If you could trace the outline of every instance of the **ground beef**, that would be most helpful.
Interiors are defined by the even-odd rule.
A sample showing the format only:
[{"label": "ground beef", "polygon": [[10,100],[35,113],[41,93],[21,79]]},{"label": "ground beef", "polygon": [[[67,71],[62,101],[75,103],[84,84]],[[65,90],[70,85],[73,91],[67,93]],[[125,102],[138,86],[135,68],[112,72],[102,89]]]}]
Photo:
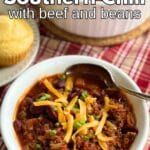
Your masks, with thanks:
[{"label": "ground beef", "polygon": [[[105,89],[104,83],[97,82],[97,79],[91,79],[87,77],[74,77],[73,89],[70,90],[72,91],[68,91],[68,103],[76,96],[78,96],[80,100],[84,101],[86,104],[87,122],[91,121],[91,116],[96,120],[100,121],[101,120],[104,109],[105,102],[104,99],[105,96],[109,96],[110,100],[110,105],[118,107],[117,109],[112,107],[107,111],[108,115],[107,120],[104,125],[102,132],[104,136],[113,137],[115,140],[107,141],[106,143],[108,147],[108,150],[128,150],[133,142],[138,132],[136,128],[136,122],[134,114],[131,106],[128,102],[125,96],[117,89]],[[44,106],[36,107],[32,104],[44,93],[47,93],[51,95],[51,101],[54,101],[57,97],[51,93],[50,94],[41,81],[40,81],[34,85],[19,105],[17,112],[16,118],[14,122],[14,128],[16,132],[20,142],[22,150],[73,150],[74,142],[71,138],[68,144],[64,142],[64,137],[66,133],[62,126],[58,121],[58,114],[57,109],[51,106]],[[86,132],[77,134],[75,139],[76,141],[77,150],[103,150],[100,146],[96,135],[95,134],[95,128],[91,128]],[[59,92],[64,93],[65,89],[66,78],[61,78],[62,75],[55,75],[47,78]],[[89,104],[84,98],[81,98],[83,91],[85,91],[96,100]],[[79,111],[79,103],[76,103],[74,107],[71,111],[71,115],[75,118],[77,109]],[[78,130],[74,127],[73,134]],[[89,137],[85,140],[84,136]],[[63,106],[63,110],[67,107]]]}]

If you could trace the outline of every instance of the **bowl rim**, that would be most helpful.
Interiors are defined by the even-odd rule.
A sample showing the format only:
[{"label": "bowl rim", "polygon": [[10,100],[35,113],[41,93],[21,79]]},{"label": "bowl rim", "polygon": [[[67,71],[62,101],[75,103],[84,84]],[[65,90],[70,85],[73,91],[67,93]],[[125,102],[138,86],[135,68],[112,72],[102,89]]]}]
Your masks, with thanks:
[{"label": "bowl rim", "polygon": [[[141,92],[141,91],[134,81],[124,72],[120,69],[112,64],[109,63],[103,60],[95,58],[88,56],[72,55],[69,55],[65,56],[59,56],[48,59],[36,64],[29,68],[20,76],[12,83],[7,92],[5,96],[4,97],[1,107],[0,116],[0,121],[1,133],[5,143],[8,148],[11,149],[11,146],[12,144],[10,140],[7,139],[9,138],[7,135],[4,131],[6,131],[5,124],[2,122],[8,119],[5,116],[8,110],[6,108],[8,101],[9,103],[8,99],[10,99],[9,96],[13,88],[14,88],[18,85],[19,81],[25,77],[27,76],[25,75],[32,73],[30,72],[36,68],[37,70],[38,68],[38,67],[44,64],[46,64],[50,62],[54,62],[60,60],[58,61],[62,61],[66,59],[74,60],[77,59],[78,61],[82,59],[83,61],[88,61],[89,59],[93,60],[94,64],[98,64],[103,66],[105,64],[108,66],[112,67],[112,69],[119,71],[119,73],[127,79],[133,86],[134,90],[138,91],[136,92]],[[143,106],[144,110],[143,109],[143,113],[145,116],[145,120],[143,132],[141,141],[138,143],[140,147],[144,147],[145,144],[148,136],[149,124],[149,115],[148,108],[145,101],[140,101],[142,106]],[[19,99],[19,97],[15,104],[16,106],[16,104]],[[19,143],[18,140],[17,143]],[[28,86],[29,87],[31,84]],[[86,63],[88,62],[84,62]],[[139,148],[138,150],[140,150]],[[23,95],[23,92],[22,93]],[[11,125],[10,126],[11,128]],[[15,138],[15,135],[14,136]]]}]

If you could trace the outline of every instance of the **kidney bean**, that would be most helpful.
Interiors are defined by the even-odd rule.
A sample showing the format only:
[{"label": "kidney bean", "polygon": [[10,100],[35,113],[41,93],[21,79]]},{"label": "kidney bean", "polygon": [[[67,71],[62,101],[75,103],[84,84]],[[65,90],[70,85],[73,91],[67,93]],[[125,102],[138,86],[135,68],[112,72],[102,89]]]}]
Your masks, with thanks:
[{"label": "kidney bean", "polygon": [[16,131],[18,131],[18,132],[22,130],[22,122],[19,120],[15,120],[13,123],[13,125]]},{"label": "kidney bean", "polygon": [[33,100],[31,97],[25,97],[22,103],[22,105],[23,105],[27,108],[32,104]]},{"label": "kidney bean", "polygon": [[68,96],[68,100],[70,101],[73,97],[78,96],[80,96],[81,92],[81,90],[77,88],[73,89],[73,90]]},{"label": "kidney bean", "polygon": [[44,113],[45,111],[45,107],[41,106],[36,107],[38,106],[33,106],[33,104],[31,104],[29,110],[31,113],[31,114],[35,115],[39,115]]},{"label": "kidney bean", "polygon": [[68,101],[71,101],[72,98],[78,95],[76,92],[72,92],[74,93],[70,93],[68,97]]},{"label": "kidney bean", "polygon": [[66,87],[65,86],[65,82],[67,81],[63,80],[59,80],[57,83],[56,82],[54,86],[59,89],[62,88]]},{"label": "kidney bean", "polygon": [[133,127],[134,128],[129,128],[125,126],[122,130],[121,130],[123,134],[127,134],[125,133],[130,132],[138,133],[138,129]]},{"label": "kidney bean", "polygon": [[47,107],[46,109],[46,113],[47,113],[50,120],[55,123],[56,122],[58,121],[58,117],[56,112],[50,107]]}]

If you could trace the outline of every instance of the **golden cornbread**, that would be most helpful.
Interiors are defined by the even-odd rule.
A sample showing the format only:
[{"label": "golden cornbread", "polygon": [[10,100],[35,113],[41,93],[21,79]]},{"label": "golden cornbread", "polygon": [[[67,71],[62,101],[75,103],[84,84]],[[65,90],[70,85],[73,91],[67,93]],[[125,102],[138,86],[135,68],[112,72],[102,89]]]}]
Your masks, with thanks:
[{"label": "golden cornbread", "polygon": [[33,42],[34,37],[32,28],[30,26],[25,20],[21,19],[11,19],[7,16],[5,15],[1,15],[0,18],[0,66],[7,66],[15,64],[22,60],[26,55],[30,48]]}]

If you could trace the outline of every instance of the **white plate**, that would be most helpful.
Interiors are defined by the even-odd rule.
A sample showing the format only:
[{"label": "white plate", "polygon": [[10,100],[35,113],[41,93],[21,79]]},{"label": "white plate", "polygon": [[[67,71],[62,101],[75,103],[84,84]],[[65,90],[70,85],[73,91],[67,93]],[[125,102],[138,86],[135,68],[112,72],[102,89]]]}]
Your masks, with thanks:
[{"label": "white plate", "polygon": [[[2,86],[8,83],[14,79],[28,67],[29,67],[29,66],[33,61],[34,60],[39,48],[40,38],[38,27],[35,21],[31,19],[27,19],[27,21],[31,26],[33,30],[34,34],[34,41],[30,51],[27,55],[22,61],[17,64],[10,67],[8,67],[0,68],[0,86]],[[0,1],[0,14],[7,14],[8,9],[14,10],[20,8],[18,5],[14,5],[8,6],[3,4],[3,1]]]},{"label": "white plate", "polygon": [[[0,114],[0,118],[1,132],[5,143],[9,150],[20,150],[20,147],[15,134],[13,126],[13,115],[16,109],[16,105],[18,104],[18,101],[25,91],[38,80],[45,76],[54,74],[64,72],[65,69],[74,64],[81,63],[87,63],[100,65],[110,70],[117,84],[124,85],[124,86],[134,90],[140,92],[140,90],[133,80],[126,74],[122,71],[113,65],[101,60],[96,59],[91,57],[83,56],[60,56],[62,57],[58,57],[46,60],[33,66],[25,71],[19,78],[16,79],[10,87],[3,100],[3,101]],[[138,134],[130,150],[142,150],[144,146],[148,136],[149,122],[149,118],[148,109],[145,101],[132,96],[127,95],[129,96],[130,103],[132,104],[136,117],[138,132]]]}]

